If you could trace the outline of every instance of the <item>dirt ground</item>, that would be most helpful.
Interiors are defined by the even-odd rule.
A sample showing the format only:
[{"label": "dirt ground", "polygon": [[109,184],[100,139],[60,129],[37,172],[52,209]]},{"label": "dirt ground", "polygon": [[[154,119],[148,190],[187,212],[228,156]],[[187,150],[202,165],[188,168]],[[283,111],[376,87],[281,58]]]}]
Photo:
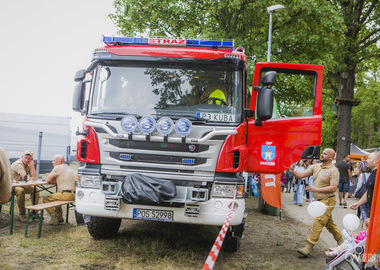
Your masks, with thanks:
[{"label": "dirt ground", "polygon": [[291,199],[292,193],[282,195],[282,208],[281,219],[277,216],[272,216],[260,213],[257,207],[257,199],[252,200],[248,200],[248,214],[244,239],[239,253],[245,258],[246,262],[244,269],[323,269],[325,262],[324,252],[327,245],[323,240],[316,246],[314,251],[310,258],[303,258],[295,251],[300,247],[304,247],[306,239],[310,231],[310,226],[306,224],[299,219],[299,208],[292,209]]},{"label": "dirt ground", "polygon": [[[307,213],[307,203],[300,207],[293,204],[292,199],[293,193],[282,193],[282,200],[283,211],[281,217],[264,214],[258,211],[258,201],[256,197],[247,198],[247,206],[248,214],[244,236],[241,247],[237,253],[221,250],[214,269],[323,269],[325,262],[324,251],[330,246],[334,246],[335,244],[330,234],[324,231],[310,258],[301,258],[296,252],[297,248],[302,247],[309,233],[313,219]],[[122,224],[118,238],[116,242],[111,240],[106,243],[114,248],[118,248],[118,241],[124,243],[132,240],[138,243],[146,240],[155,241],[164,241],[173,236],[167,231],[183,231],[178,235],[178,239],[168,240],[170,248],[167,256],[171,256],[176,252],[180,253],[186,250],[192,250],[194,254],[191,262],[186,261],[187,269],[200,269],[218,233],[216,228],[180,224],[148,223],[137,223],[125,220]],[[68,229],[66,233],[76,235],[78,246],[89,243],[81,249],[91,249],[97,246],[99,248],[103,245],[98,241],[93,243],[84,226],[76,227],[74,213],[70,211],[70,225],[60,225],[63,234],[62,226]],[[339,228],[343,229],[341,219],[345,214],[355,212],[349,209],[337,208],[334,212],[334,217]],[[8,214],[0,213],[0,233],[8,233],[9,219]],[[25,224],[18,221],[16,213],[15,224],[15,234],[23,240]],[[95,267],[89,261],[81,264],[81,267],[65,267],[65,269],[103,269],[102,265]],[[41,244],[44,238],[48,239],[53,232],[52,226],[44,226],[42,231]],[[18,244],[13,236],[3,236],[8,242],[6,246],[16,249]],[[113,261],[108,263],[107,269],[132,269],[128,266],[120,267]],[[37,221],[31,224],[30,238],[34,238],[36,233]],[[1,246],[2,235],[0,237],[0,253],[11,255],[11,251]],[[153,265],[146,265],[143,269],[155,269]],[[159,256],[166,256],[165,251],[160,251]],[[176,269],[176,265],[167,268]],[[167,269],[164,265],[161,269]],[[59,266],[53,269],[60,269]],[[141,232],[141,237],[137,232]],[[50,269],[44,267],[40,269]]]}]

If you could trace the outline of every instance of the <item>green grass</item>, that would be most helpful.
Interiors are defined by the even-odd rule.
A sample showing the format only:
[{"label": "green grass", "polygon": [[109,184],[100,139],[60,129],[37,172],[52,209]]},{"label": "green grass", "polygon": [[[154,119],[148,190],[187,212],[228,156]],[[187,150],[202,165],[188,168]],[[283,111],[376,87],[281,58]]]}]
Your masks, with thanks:
[{"label": "green grass", "polygon": [[[77,227],[73,225],[43,226],[41,239],[36,239],[37,227],[37,222],[33,222],[25,239],[23,228],[16,228],[12,236],[1,236],[0,241],[0,269],[64,269],[63,265],[69,269],[129,269],[129,267],[136,269],[200,269],[216,236],[215,230],[208,231],[209,227],[202,228],[200,232],[198,226],[179,225],[145,222],[124,221],[119,235],[116,239],[102,240],[93,240],[89,235],[85,226]],[[23,262],[28,261],[28,265]]]},{"label": "green grass", "polygon": [[[102,240],[93,240],[89,234],[86,226],[75,226],[74,210],[70,210],[70,224],[55,226],[43,225],[41,239],[36,239],[38,222],[33,222],[29,229],[27,238],[24,237],[25,224],[16,221],[13,235],[0,236],[0,270],[14,269],[19,270],[28,269],[62,269],[66,270],[77,269],[93,270],[134,269],[154,270],[167,269],[201,269],[219,231],[217,227],[157,222],[123,220],[118,236],[114,239]],[[302,246],[310,230],[283,215],[282,220],[275,216],[263,215],[257,211],[257,199],[250,197],[247,201],[248,215],[245,234],[240,250],[236,253],[222,250],[215,265],[215,270],[246,269],[319,269],[324,265],[324,260],[322,246],[319,251],[320,257],[309,258],[307,262],[298,258],[295,251],[297,247]],[[0,232],[8,232],[8,228],[1,228]]]}]

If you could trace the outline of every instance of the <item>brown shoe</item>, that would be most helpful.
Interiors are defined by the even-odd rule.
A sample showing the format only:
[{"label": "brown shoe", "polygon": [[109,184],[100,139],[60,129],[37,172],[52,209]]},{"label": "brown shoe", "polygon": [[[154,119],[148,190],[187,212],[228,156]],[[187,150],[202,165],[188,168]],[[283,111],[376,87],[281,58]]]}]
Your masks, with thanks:
[{"label": "brown shoe", "polygon": [[64,219],[62,215],[60,216],[58,216],[58,222],[60,223],[64,223]]},{"label": "brown shoe", "polygon": [[314,245],[308,242],[307,243],[305,247],[304,245],[304,247],[297,250],[298,253],[305,257],[309,257],[310,254],[314,246]]},{"label": "brown shoe", "polygon": [[20,215],[19,217],[20,221],[25,223],[27,219],[26,216],[27,215]]},{"label": "brown shoe", "polygon": [[49,225],[59,225],[59,221],[57,217],[58,216],[51,216],[51,219],[49,221],[45,222],[44,223],[44,224]]}]

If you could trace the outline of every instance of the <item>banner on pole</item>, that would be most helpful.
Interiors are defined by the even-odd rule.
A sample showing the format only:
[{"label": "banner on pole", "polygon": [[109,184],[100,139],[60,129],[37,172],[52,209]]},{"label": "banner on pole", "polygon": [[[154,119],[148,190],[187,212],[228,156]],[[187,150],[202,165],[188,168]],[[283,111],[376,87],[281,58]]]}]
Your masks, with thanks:
[{"label": "banner on pole", "polygon": [[281,209],[281,179],[280,174],[261,174],[261,191],[263,199],[265,202],[273,207]]}]

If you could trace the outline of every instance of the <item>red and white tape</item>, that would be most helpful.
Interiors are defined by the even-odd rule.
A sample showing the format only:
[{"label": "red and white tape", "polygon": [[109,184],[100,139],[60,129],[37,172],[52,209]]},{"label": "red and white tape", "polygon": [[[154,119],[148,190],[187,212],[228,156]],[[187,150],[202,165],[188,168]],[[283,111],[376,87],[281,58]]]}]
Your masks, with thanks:
[{"label": "red and white tape", "polygon": [[231,204],[230,210],[222,227],[214,243],[213,247],[212,247],[203,267],[202,270],[211,270],[213,269],[223,243],[229,226],[234,206],[236,195],[237,192],[235,192],[233,200]]}]

